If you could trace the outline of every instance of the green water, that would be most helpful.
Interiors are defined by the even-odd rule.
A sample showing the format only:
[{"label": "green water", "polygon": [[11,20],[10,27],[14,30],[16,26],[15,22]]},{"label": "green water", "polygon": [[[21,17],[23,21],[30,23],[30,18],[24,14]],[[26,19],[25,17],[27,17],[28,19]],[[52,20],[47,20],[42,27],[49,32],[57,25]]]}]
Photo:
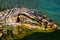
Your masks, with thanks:
[{"label": "green water", "polygon": [[50,33],[34,33],[28,36],[27,36],[21,40],[60,40],[60,36],[59,33],[60,35],[60,30],[57,30],[57,31]]}]

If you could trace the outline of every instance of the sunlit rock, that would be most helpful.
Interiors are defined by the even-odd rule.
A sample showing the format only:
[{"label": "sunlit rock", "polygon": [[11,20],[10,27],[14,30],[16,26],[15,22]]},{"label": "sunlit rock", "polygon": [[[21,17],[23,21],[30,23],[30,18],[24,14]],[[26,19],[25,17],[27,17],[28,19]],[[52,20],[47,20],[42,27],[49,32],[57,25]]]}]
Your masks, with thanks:
[{"label": "sunlit rock", "polygon": [[[20,25],[28,26],[29,29],[30,28],[36,28],[45,30],[47,28],[51,28],[56,29],[57,27],[57,25],[52,21],[53,22],[47,21],[51,19],[48,19],[44,13],[39,11],[35,9],[31,9],[25,8],[21,7],[23,8],[19,8],[7,9],[6,11],[0,12],[0,24],[3,25],[8,26],[6,25],[14,27],[12,26],[19,26],[17,25],[22,26]],[[2,21],[2,22],[1,23],[1,21]],[[29,24],[30,25],[28,25],[28,24]]]}]

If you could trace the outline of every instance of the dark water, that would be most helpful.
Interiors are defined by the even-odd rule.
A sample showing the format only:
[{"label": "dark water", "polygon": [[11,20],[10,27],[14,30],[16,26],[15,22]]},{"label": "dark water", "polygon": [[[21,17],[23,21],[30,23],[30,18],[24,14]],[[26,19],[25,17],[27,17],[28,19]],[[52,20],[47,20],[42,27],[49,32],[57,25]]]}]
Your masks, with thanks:
[{"label": "dark water", "polygon": [[50,33],[34,33],[28,36],[27,36],[21,40],[60,40],[60,36],[59,33],[60,35],[60,30],[57,30],[57,31]]},{"label": "dark water", "polygon": [[1,8],[6,7],[12,7],[10,8],[19,7],[23,7],[34,8],[42,11],[45,12],[48,17],[57,23],[58,26],[60,26],[60,0],[0,0],[0,7],[3,7]]}]

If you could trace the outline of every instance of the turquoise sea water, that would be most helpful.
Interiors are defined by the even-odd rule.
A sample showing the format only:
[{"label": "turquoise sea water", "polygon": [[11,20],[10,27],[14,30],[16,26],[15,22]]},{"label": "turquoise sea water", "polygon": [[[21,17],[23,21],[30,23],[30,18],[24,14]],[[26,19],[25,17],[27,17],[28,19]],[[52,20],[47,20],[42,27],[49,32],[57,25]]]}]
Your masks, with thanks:
[{"label": "turquoise sea water", "polygon": [[0,6],[5,7],[24,7],[33,8],[43,11],[45,13],[46,13],[47,16],[51,19],[56,22],[59,27],[60,27],[60,0],[0,0]]}]

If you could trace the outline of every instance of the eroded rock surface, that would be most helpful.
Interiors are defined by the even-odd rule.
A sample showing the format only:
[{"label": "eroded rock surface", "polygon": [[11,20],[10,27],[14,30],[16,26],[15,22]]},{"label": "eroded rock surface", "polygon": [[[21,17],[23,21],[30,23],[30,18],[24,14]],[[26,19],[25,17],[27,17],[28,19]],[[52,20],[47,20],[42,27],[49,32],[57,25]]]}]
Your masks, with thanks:
[{"label": "eroded rock surface", "polygon": [[17,25],[22,26],[20,25],[28,26],[28,28],[35,28],[44,29],[44,31],[47,27],[47,30],[50,28],[56,29],[57,27],[57,26],[52,20],[48,19],[44,13],[35,9],[22,8],[12,8],[14,9],[9,9],[5,11],[0,12],[0,23],[1,25],[5,25],[8,26],[6,25],[12,26],[16,26]]}]

